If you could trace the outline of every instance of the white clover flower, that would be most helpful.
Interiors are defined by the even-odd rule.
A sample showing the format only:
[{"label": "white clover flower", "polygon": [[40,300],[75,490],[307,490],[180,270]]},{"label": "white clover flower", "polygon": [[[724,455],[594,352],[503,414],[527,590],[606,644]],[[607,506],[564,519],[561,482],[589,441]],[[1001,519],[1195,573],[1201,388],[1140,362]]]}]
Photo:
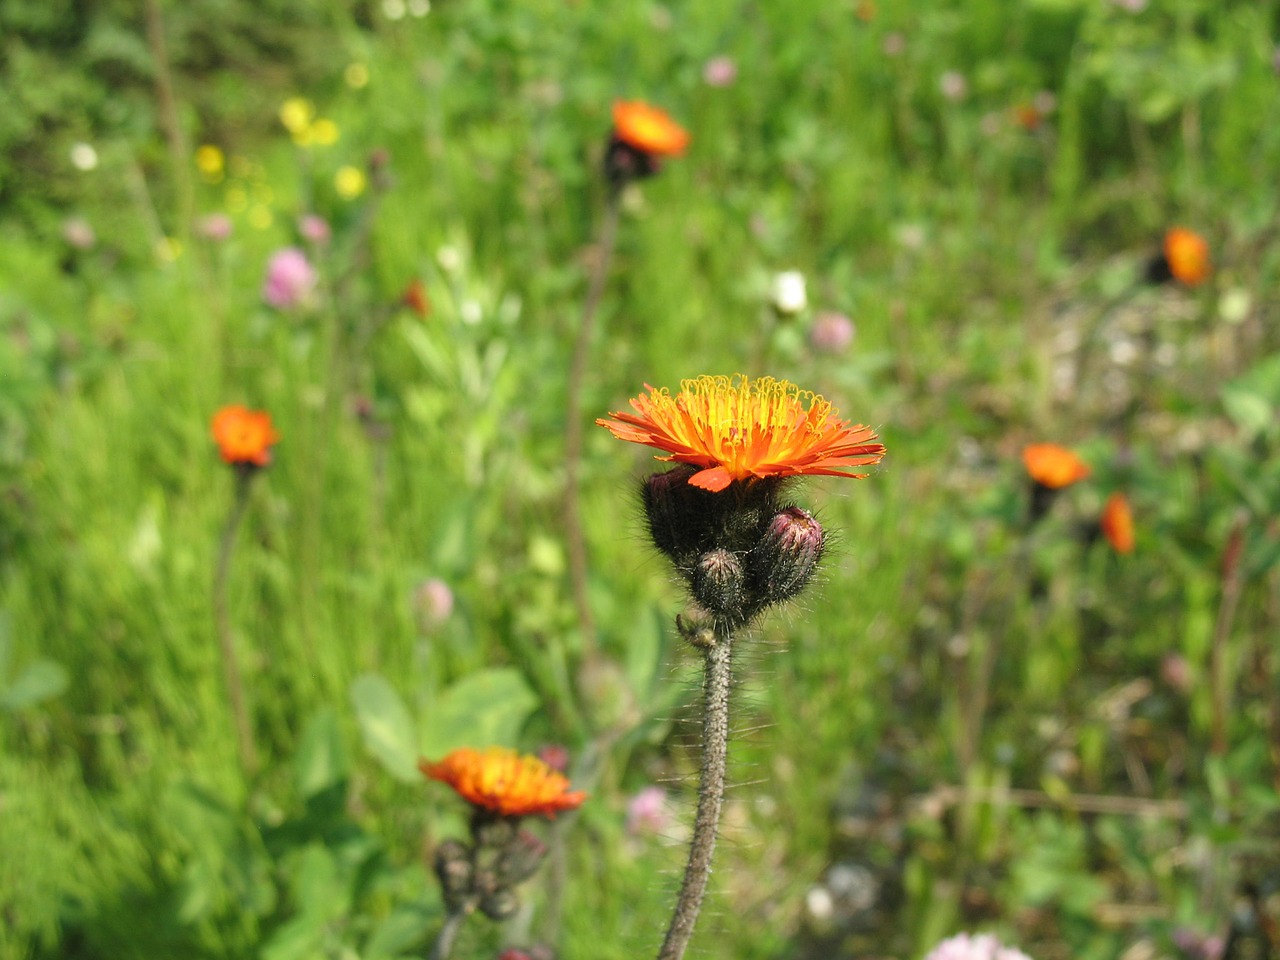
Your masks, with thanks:
[{"label": "white clover flower", "polygon": [[781,315],[788,316],[798,314],[807,307],[806,280],[801,272],[792,270],[778,273],[773,279],[771,290],[771,300],[774,307]]},{"label": "white clover flower", "polygon": [[70,154],[71,163],[76,169],[87,172],[96,169],[99,161],[97,152],[92,145],[84,142],[77,142],[71,147]]}]

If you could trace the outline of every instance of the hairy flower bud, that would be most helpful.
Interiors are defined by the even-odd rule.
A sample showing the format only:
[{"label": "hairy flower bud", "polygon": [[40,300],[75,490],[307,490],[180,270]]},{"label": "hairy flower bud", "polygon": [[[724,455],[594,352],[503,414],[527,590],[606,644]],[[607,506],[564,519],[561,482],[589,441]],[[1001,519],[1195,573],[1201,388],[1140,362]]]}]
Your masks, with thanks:
[{"label": "hairy flower bud", "polygon": [[446,904],[453,906],[461,902],[472,893],[473,879],[473,867],[470,850],[461,841],[449,839],[440,843],[435,852],[434,867],[442,888]]},{"label": "hairy flower bud", "polygon": [[527,830],[520,830],[508,845],[502,851],[496,865],[496,875],[501,886],[514,886],[526,880],[535,873],[547,855],[548,847],[537,837]]},{"label": "hairy flower bud", "polygon": [[519,908],[519,900],[515,893],[508,889],[503,888],[494,891],[484,896],[479,905],[481,911],[491,919],[497,921],[506,920],[515,914]]},{"label": "hairy flower bud", "polygon": [[671,470],[649,476],[642,487],[643,502],[652,541],[660,550],[679,563],[681,558],[696,550],[706,525],[708,512],[705,493],[689,486],[687,479],[696,472],[692,467],[681,465]]},{"label": "hairy flower bud", "polygon": [[762,599],[768,603],[780,602],[798,595],[810,581],[823,552],[825,539],[822,527],[812,515],[797,506],[789,506],[774,516],[766,529],[762,538],[750,555],[750,571],[753,582]]},{"label": "hairy flower bud", "polygon": [[692,588],[695,599],[715,615],[739,623],[747,618],[744,608],[745,594],[745,574],[741,563],[735,554],[725,549],[717,548],[706,552],[700,558],[692,576]]}]

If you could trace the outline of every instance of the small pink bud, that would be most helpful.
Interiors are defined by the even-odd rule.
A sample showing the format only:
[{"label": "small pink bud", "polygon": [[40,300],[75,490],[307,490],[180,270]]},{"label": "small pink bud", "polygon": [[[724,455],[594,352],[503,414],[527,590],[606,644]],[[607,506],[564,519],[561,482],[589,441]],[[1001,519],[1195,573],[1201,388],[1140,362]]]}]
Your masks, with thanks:
[{"label": "small pink bud", "polygon": [[314,214],[306,214],[299,222],[299,232],[305,240],[317,246],[323,246],[328,244],[332,237],[332,231],[328,222],[323,218]]},{"label": "small pink bud", "polygon": [[454,608],[454,595],[448,585],[440,578],[429,578],[421,583],[414,592],[413,603],[419,628],[424,633],[431,633],[449,620]]},{"label": "small pink bud", "polygon": [[729,56],[716,56],[706,62],[703,69],[703,80],[708,86],[721,88],[731,86],[735,81],[739,71],[736,64]]},{"label": "small pink bud", "polygon": [[828,311],[818,314],[810,330],[810,343],[816,352],[831,354],[840,354],[845,352],[853,341],[855,334],[855,327],[853,321],[843,314]]},{"label": "small pink bud", "polygon": [[197,232],[201,237],[214,242],[222,242],[228,239],[233,231],[233,223],[230,217],[222,213],[212,213],[201,218],[197,224]]},{"label": "small pink bud", "polygon": [[626,829],[631,835],[662,834],[670,826],[670,817],[667,807],[667,796],[665,790],[657,785],[644,788],[634,795],[627,804]]}]

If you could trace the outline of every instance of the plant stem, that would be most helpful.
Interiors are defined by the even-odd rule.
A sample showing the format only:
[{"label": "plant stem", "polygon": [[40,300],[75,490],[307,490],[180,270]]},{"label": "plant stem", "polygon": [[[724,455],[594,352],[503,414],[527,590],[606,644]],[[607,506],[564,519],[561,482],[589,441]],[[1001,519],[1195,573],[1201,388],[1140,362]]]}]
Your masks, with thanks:
[{"label": "plant stem", "polygon": [[615,251],[620,210],[619,192],[611,187],[606,203],[598,241],[597,256],[590,279],[568,373],[565,445],[565,469],[564,520],[572,591],[582,635],[584,652],[589,655],[595,651],[595,626],[589,600],[586,545],[580,514],[580,471],[583,445],[582,392],[596,319]]},{"label": "plant stem", "polygon": [[1223,557],[1221,580],[1221,600],[1212,638],[1210,662],[1211,726],[1211,752],[1217,756],[1225,756],[1228,746],[1227,726],[1230,709],[1232,679],[1227,663],[1229,642],[1244,581],[1244,573],[1241,557],[1247,518],[1241,513],[1236,518],[1229,534]]},{"label": "plant stem", "polygon": [[168,146],[171,174],[178,202],[178,235],[185,240],[189,232],[194,209],[194,193],[188,168],[188,153],[180,121],[165,38],[163,14],[159,0],[147,0],[145,7],[146,36],[154,67],[157,101],[157,115]]},{"label": "plant stem", "polygon": [[688,862],[667,933],[657,960],[681,960],[688,945],[704,898],[716,840],[726,780],[732,637],[728,629],[717,623],[714,643],[705,651],[703,745],[699,793]]},{"label": "plant stem", "polygon": [[258,770],[258,758],[231,626],[227,598],[227,582],[232,552],[237,532],[249,502],[249,490],[253,475],[251,468],[237,467],[235,500],[221,536],[213,583],[213,603],[216,628],[228,697],[236,729],[241,765],[246,778],[252,778]]},{"label": "plant stem", "polygon": [[427,960],[447,960],[451,953],[463,924],[473,909],[469,903],[461,907],[450,911],[447,915]]}]

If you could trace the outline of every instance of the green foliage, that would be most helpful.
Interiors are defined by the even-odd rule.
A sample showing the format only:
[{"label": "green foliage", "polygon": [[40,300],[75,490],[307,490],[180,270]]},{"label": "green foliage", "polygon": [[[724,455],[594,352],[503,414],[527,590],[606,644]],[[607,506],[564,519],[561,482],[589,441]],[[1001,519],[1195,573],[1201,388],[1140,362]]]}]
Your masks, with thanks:
[{"label": "green foliage", "polygon": [[[1276,835],[1277,585],[1280,581],[1280,340],[1272,291],[1280,277],[1275,3],[1153,0],[1141,13],[1100,1],[838,4],[573,5],[541,0],[377,4],[111,3],[0,4],[5,100],[0,135],[0,395],[0,957],[422,957],[442,919],[429,850],[462,827],[465,807],[417,771],[459,745],[564,746],[589,804],[540,831],[560,858],[523,890],[527,912],[499,931],[469,924],[457,956],[553,939],[565,957],[635,958],[656,949],[682,846],[626,828],[626,798],[653,782],[668,784],[677,837],[694,801],[696,663],[671,624],[684,599],[645,540],[635,480],[656,465],[590,425],[641,390],[704,373],[770,373],[818,391],[881,433],[890,455],[870,481],[810,481],[793,492],[829,535],[819,583],[743,641],[734,706],[734,777],[712,894],[694,949],[709,957],[915,956],[958,929],[993,928],[1035,957],[1169,953],[1174,929],[1223,930],[1249,890],[1271,890]],[[660,102],[693,132],[690,153],[624,194],[618,244],[580,397],[586,434],[579,474],[593,632],[579,620],[564,522],[567,368],[597,248],[609,103],[617,95]],[[233,401],[269,411],[283,438],[254,484],[232,557],[229,608],[263,771],[240,770],[212,617],[212,566],[236,484],[207,437],[212,412]],[[1094,468],[1030,525],[1020,447],[1050,438],[1074,446]],[[1208,237],[1216,273],[1198,289],[1137,283],[1174,221]],[[321,279],[307,305],[275,311],[260,298],[267,256],[286,244],[305,249]],[[279,123],[280,103],[304,95],[337,132],[334,143],[295,144]],[[1113,490],[1133,503],[1138,549],[1121,557],[1098,534],[1098,511]],[[181,143],[168,141],[147,9],[161,15]],[[811,308],[781,320],[766,299],[781,269],[805,273]],[[850,315],[857,337],[845,353],[821,353],[810,338],[822,311]],[[829,885],[837,865],[875,881],[871,906]],[[703,82],[703,64],[723,54],[739,67],[728,87]],[[308,213],[327,219],[331,241],[305,240],[297,223]],[[334,179],[347,166],[366,173],[364,193],[343,196]],[[231,236],[206,237],[200,217],[227,214]],[[431,607],[429,580],[449,585],[452,608]],[[73,144],[93,146],[95,169],[72,166]],[[199,145],[218,147],[222,169],[196,166]],[[416,280],[430,305],[421,316],[404,296]]]}]

